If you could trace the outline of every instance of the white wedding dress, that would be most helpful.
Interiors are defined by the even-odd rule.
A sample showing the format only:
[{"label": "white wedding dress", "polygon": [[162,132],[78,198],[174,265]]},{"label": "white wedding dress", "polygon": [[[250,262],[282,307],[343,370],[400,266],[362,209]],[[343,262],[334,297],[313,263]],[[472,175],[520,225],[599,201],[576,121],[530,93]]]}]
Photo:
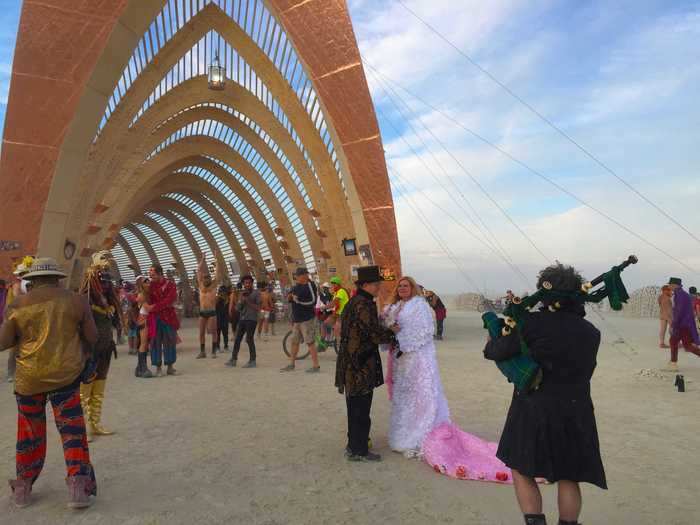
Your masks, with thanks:
[{"label": "white wedding dress", "polygon": [[433,337],[434,331],[434,323],[431,308],[422,297],[415,297],[406,302],[400,302],[386,307],[383,316],[389,324],[398,323],[400,330],[397,335],[402,355],[398,359],[395,352],[390,355],[393,380],[389,443],[393,450],[410,455],[420,453],[424,439],[430,431],[450,418],[448,405],[442,388]]},{"label": "white wedding dress", "polygon": [[512,473],[496,456],[497,445],[465,432],[451,422],[448,405],[441,382],[433,336],[434,330],[432,309],[423,298],[415,297],[404,303],[400,302],[383,309],[382,318],[387,327],[397,323],[400,329],[397,336],[402,354],[399,359],[393,351],[388,358],[387,384],[392,402],[389,433],[390,448],[410,458],[423,458],[435,471],[458,479],[486,481],[500,483],[512,483]]}]

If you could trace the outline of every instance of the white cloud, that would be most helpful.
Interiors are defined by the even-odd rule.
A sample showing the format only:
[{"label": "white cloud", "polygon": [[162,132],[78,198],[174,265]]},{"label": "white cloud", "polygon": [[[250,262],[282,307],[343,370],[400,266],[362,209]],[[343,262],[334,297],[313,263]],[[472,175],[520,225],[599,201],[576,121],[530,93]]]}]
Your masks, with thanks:
[{"label": "white cloud", "polygon": [[[461,2],[414,0],[409,4],[439,30],[594,153],[690,229],[700,235],[698,166],[700,159],[695,140],[700,112],[697,102],[700,68],[696,57],[700,25],[700,11],[664,11],[632,20],[628,12],[598,2],[563,15],[559,3]],[[382,114],[401,126],[402,132],[420,158],[384,122],[385,146],[390,166],[419,191],[413,198],[478,285],[495,293],[509,287],[522,290],[525,285],[503,262],[445,216],[448,211],[474,230],[461,208],[466,206],[437,165],[441,163],[514,260],[532,280],[544,261],[429,135],[421,123],[426,124],[549,256],[577,265],[591,277],[633,252],[640,255],[641,263],[626,275],[631,287],[662,281],[672,273],[700,281],[699,277],[623,231],[445,120],[436,112],[411,100],[411,119],[420,138],[416,138],[368,72],[376,102]],[[700,272],[700,245],[640,199],[492,83],[394,3],[354,0],[350,4],[362,51],[375,67],[525,162]],[[405,270],[442,292],[471,289],[408,206],[404,197],[398,197],[397,214]],[[424,162],[434,168],[446,190],[427,173]],[[436,157],[426,151],[427,143]]]}]

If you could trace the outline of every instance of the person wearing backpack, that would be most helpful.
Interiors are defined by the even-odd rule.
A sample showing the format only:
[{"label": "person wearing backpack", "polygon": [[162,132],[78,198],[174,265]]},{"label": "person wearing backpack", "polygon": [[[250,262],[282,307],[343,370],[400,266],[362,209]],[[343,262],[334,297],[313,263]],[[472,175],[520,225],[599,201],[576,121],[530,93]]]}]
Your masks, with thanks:
[{"label": "person wearing backpack", "polygon": [[312,367],[306,370],[310,373],[317,373],[321,371],[315,342],[317,325],[315,317],[315,309],[319,293],[316,284],[311,281],[308,270],[304,268],[298,268],[295,272],[296,285],[291,290],[288,296],[288,300],[291,304],[292,322],[292,347],[289,365],[281,369],[281,372],[295,371],[295,363],[301,341],[307,344],[312,360]]}]

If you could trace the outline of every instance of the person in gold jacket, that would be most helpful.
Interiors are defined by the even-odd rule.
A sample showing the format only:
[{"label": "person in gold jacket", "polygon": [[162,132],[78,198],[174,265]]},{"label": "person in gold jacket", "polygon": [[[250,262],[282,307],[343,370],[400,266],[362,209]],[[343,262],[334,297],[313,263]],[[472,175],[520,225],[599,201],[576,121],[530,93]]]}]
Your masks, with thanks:
[{"label": "person in gold jacket", "polygon": [[[13,281],[8,289],[4,307],[5,309],[18,297],[26,293],[26,288],[22,286],[23,282],[23,277],[27,272],[33,261],[33,257],[27,255],[16,265],[13,271]],[[15,372],[16,367],[15,352],[11,349],[8,353],[7,374],[7,382],[11,383],[14,382]]]},{"label": "person in gold jacket", "polygon": [[88,440],[92,440],[94,436],[107,436],[115,433],[104,428],[101,423],[103,405],[105,396],[106,383],[112,356],[116,356],[116,345],[114,339],[113,330],[115,326],[126,326],[121,306],[109,273],[111,262],[111,254],[107,251],[101,251],[93,255],[93,263],[88,269],[80,292],[87,296],[95,323],[97,327],[98,336],[93,348],[93,352],[96,364],[96,376],[93,381],[83,383],[81,387],[81,397],[84,413],[89,423],[91,433]]},{"label": "person in gold jacket", "polygon": [[14,347],[16,354],[15,392],[18,408],[18,433],[16,449],[16,479],[10,481],[15,504],[19,507],[29,506],[32,487],[42,470],[46,454],[46,403],[51,403],[57,428],[61,436],[66,466],[71,508],[87,507],[91,504],[90,496],[97,494],[94,471],[90,461],[84,417],[80,401],[80,384],[87,358],[83,348],[83,343],[92,344],[97,340],[97,330],[87,302],[78,295],[59,287],[59,281],[66,276],[58,267],[54,260],[37,258],[24,278],[34,285],[29,293],[18,298],[8,307],[4,324],[0,330],[0,351]]}]

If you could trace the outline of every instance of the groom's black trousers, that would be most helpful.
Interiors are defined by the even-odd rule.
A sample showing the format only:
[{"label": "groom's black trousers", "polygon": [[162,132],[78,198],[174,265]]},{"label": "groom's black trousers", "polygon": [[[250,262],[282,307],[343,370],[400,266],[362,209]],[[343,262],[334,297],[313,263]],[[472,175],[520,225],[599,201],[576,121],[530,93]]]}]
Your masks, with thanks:
[{"label": "groom's black trousers", "polygon": [[348,421],[348,444],[351,450],[354,455],[366,456],[368,453],[368,443],[371,425],[370,414],[373,396],[373,391],[367,394],[358,396],[346,396],[347,413]]}]

